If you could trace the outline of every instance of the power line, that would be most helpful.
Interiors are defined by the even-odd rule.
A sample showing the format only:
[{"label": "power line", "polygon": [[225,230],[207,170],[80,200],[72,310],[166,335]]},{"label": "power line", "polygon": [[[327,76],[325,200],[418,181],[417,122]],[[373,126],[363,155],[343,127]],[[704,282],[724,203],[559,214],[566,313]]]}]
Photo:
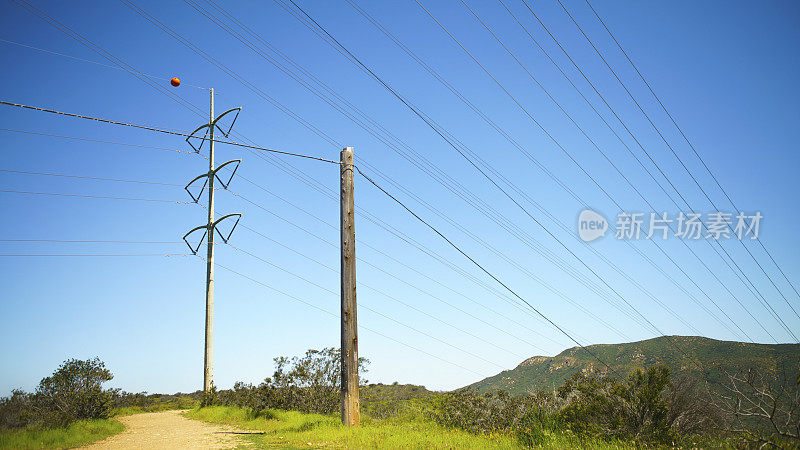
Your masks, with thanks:
[{"label": "power line", "polygon": [[272,97],[268,95],[254,84],[237,75],[236,73],[203,50],[193,44],[160,21],[137,6],[133,2],[126,0],[120,0],[127,6],[137,14],[183,44],[185,46],[228,75],[277,108],[297,121],[302,125],[320,137],[333,145],[340,148],[342,145],[322,131],[314,126],[290,109]]},{"label": "power line", "polygon": [[[456,290],[444,283],[412,267],[366,241],[362,239],[359,243],[396,263],[445,288],[465,299],[487,310],[512,323],[554,343],[559,344],[547,336],[508,316],[503,314]],[[381,228],[445,266],[479,286],[523,312],[530,313],[530,311],[522,307],[518,303],[508,300],[500,293],[478,279],[470,276],[463,270],[458,270],[457,266],[447,262],[441,257],[417,243],[409,241],[405,237],[394,230],[389,229],[372,217],[366,216],[366,219]],[[293,222],[265,207],[237,193],[230,191],[232,195],[236,196],[280,220],[296,228],[334,248],[339,248],[336,244]],[[294,203],[251,181],[242,176],[241,178],[290,206],[313,218],[323,224],[335,230],[339,229]],[[510,333],[506,330],[499,330],[533,347],[537,346]],[[377,266],[361,257],[356,257],[359,261],[377,268]],[[254,230],[250,230],[269,240],[275,242],[274,240]],[[604,324],[601,318],[599,323]],[[435,298],[432,294],[425,293]],[[455,309],[462,311],[459,307]],[[395,275],[390,275],[396,279]]]},{"label": "power line", "polygon": [[[400,155],[407,159],[418,167],[425,172],[434,177],[435,180],[436,178],[441,184],[442,182],[442,181],[438,179],[437,179],[437,177],[433,175],[421,166],[420,166],[413,161],[415,160],[410,159],[402,154],[401,152]],[[365,127],[366,130],[375,136],[380,140],[388,145],[389,147],[394,149],[394,147],[379,136],[375,135],[374,133],[370,132],[369,128],[367,128]],[[454,190],[450,187],[446,185],[448,184],[442,184],[446,187],[452,191],[450,192],[452,192],[458,196],[464,198],[462,194],[457,190]],[[357,124],[361,124],[360,123],[358,120],[353,118],[352,116],[348,114],[343,112],[343,114],[344,114],[352,120],[356,121]],[[424,160],[425,160],[424,156],[420,156],[419,159]],[[497,220],[494,218],[489,215],[488,217],[493,220]],[[637,320],[635,317],[631,317],[632,319],[632,320],[636,321]],[[552,260],[553,256],[552,253],[551,256],[548,258]],[[579,279],[577,280],[583,283],[585,283],[585,282]],[[545,254],[542,255],[547,258],[549,257]],[[341,50],[340,51],[337,47],[337,52],[338,50],[341,54],[342,53]],[[570,275],[572,275],[573,276],[578,276],[574,273]],[[621,311],[626,314],[627,314],[627,312],[623,310]],[[342,110],[338,108],[336,109],[342,112]],[[558,263],[554,261],[555,264],[558,265]],[[445,178],[447,178],[445,173]],[[461,190],[466,190],[465,188]],[[479,209],[478,207],[479,211],[481,211],[480,208]],[[526,242],[529,246],[530,244]],[[595,289],[593,288],[589,287],[591,288],[589,289]],[[485,211],[483,211],[485,215]],[[313,28],[312,31],[314,31]],[[331,103],[329,102],[328,102],[329,104]],[[435,169],[437,168],[435,167],[434,167]],[[525,242],[524,239],[523,242]],[[428,119],[430,120],[429,117]],[[333,45],[332,43],[331,45]],[[334,48],[336,48],[335,46]],[[364,70],[363,68],[362,70]],[[317,95],[319,95],[318,93]],[[564,270],[566,270],[565,268]],[[291,10],[290,11],[291,13]],[[301,21],[302,23],[302,20]],[[252,46],[251,47],[252,49]],[[499,222],[498,223],[499,225]],[[502,224],[501,225],[502,227]],[[602,298],[602,295],[601,296]],[[673,313],[674,315],[674,312]],[[680,321],[680,318],[679,319]]]},{"label": "power line", "polygon": [[498,278],[465,252],[437,229],[419,216],[403,203],[378,184],[356,166],[354,166],[359,174],[360,174],[374,186],[387,196],[398,204],[415,218],[423,224],[433,231],[476,266],[524,303],[541,317],[548,322],[577,345],[586,351],[601,363],[607,367],[612,373],[617,373],[609,365],[598,357],[586,347],[581,344],[571,335],[554,322],[526,300],[509,287]]},{"label": "power line", "polygon": [[[690,147],[693,152],[698,159],[728,200],[735,210],[739,210],[727,192],[701,156],[661,100],[635,64],[597,12],[588,0],[584,0],[612,39],[634,69],[658,103],[667,115],[673,124]],[[800,293],[777,262],[766,248],[760,238],[755,238],[773,263],[778,269],[797,295],[800,296]]]},{"label": "power line", "polygon": [[[0,100],[0,104],[10,106],[50,113],[112,124],[142,129],[167,134],[180,136],[184,137],[201,139],[201,136],[193,136],[185,133],[144,125],[124,122],[72,113],[63,112],[45,108],[19,104]],[[340,162],[314,156],[282,151],[230,141],[220,140],[215,140],[215,143],[225,144],[289,156],[304,158],[338,165]],[[7,130],[11,132],[16,130]]]},{"label": "power line", "polygon": [[118,125],[136,128],[167,134],[185,137],[189,136],[188,134],[150,126],[132,123],[122,122],[113,120],[78,114],[59,111],[45,108],[32,106],[9,102],[0,100],[0,104],[10,106],[44,112],[89,120]]},{"label": "power line", "polygon": [[0,257],[147,257],[160,256],[164,257],[181,256],[189,256],[188,254],[170,253],[152,253],[148,254],[0,254]]},{"label": "power line", "polygon": [[[644,165],[638,156],[632,151],[630,147],[589,100],[547,51],[530,32],[514,13],[502,0],[498,1],[525,33],[546,57],[594,113],[616,138],[671,202],[680,210],[677,203],[652,173],[648,167]],[[720,284],[753,320],[758,325],[776,342],[779,342],[772,334],[751,312],[741,301],[728,285],[722,281],[684,241],[684,246],[697,258],[706,269]],[[709,245],[731,271],[748,287],[741,276],[730,264],[712,243],[708,241]],[[590,85],[594,88],[594,86],[577,65],[575,65]],[[602,95],[595,89],[596,93],[605,101]],[[565,53],[568,58],[575,64],[571,57]],[[555,42],[565,52],[558,41]],[[550,31],[540,22],[545,30]],[[644,200],[650,205],[649,200]]]},{"label": "power line", "polygon": [[[292,0],[288,0],[322,31],[373,76],[373,78],[381,84],[420,118],[435,132],[453,148],[500,191],[521,209],[548,234],[555,240],[597,278],[646,322],[655,331],[660,335],[666,335],[627,300],[602,277],[581,259],[537,219],[493,179],[487,175],[485,171],[471,159],[466,156],[462,151],[422,114],[383,80],[379,77],[340,43],[323,27],[310,16]],[[422,7],[418,0],[414,1]]]},{"label": "power line", "polygon": [[[257,51],[260,55],[264,56],[263,53],[260,52],[251,45],[246,42],[243,42],[243,43],[255,51]],[[357,119],[355,119],[350,115],[342,111],[341,109],[337,108],[340,112],[342,112],[348,117],[354,120],[358,123]],[[210,17],[213,21],[222,27],[222,24],[218,21],[214,20],[213,17]],[[334,105],[325,99],[324,94],[320,97],[330,104],[335,107],[335,105]],[[304,83],[303,83],[307,88],[312,89],[313,92],[315,92],[315,94],[320,95],[306,84]],[[380,136],[375,135],[377,138],[385,143],[386,143],[385,139],[384,141]],[[234,34],[235,37],[241,41],[242,40],[239,35]],[[334,92],[329,89],[327,89],[327,90],[335,95],[336,95]],[[195,7],[198,11],[202,12],[199,8]],[[364,128],[369,132],[370,132],[369,128]],[[270,60],[270,61],[274,63],[274,60]],[[259,39],[263,42],[264,42],[263,39]],[[232,18],[232,20],[235,20],[235,18]],[[295,78],[297,81],[297,78],[296,77],[292,77]],[[288,74],[291,76],[291,74],[287,73]],[[286,72],[283,68],[284,72]],[[314,76],[308,75],[312,77]],[[295,66],[297,67],[296,63]],[[229,32],[231,31],[229,30],[228,30]],[[345,100],[344,100],[345,102],[347,101]],[[373,135],[375,134],[373,133],[372,133]],[[388,142],[387,145],[389,145]]]},{"label": "power line", "polygon": [[[358,284],[363,287],[375,292],[397,303],[401,304],[460,332],[468,335],[484,343],[491,345],[500,350],[521,358],[522,356],[510,351],[506,348],[489,341],[485,340],[474,334],[468,331],[453,325],[450,321],[444,320],[425,311],[401,300],[381,290],[359,280]],[[296,254],[332,272],[338,274],[339,270],[324,263],[315,258],[303,253],[264,234],[244,225],[241,226],[259,236]],[[378,267],[358,257],[358,260],[374,268]],[[524,341],[526,344],[545,352],[545,350],[531,343]]]},{"label": "power line", "polygon": [[[242,42],[246,45],[263,56],[264,56],[263,53],[257,51],[253,46],[248,44],[247,42]],[[235,37],[241,41],[242,40],[239,36],[239,35],[234,34]],[[214,20],[218,25],[222,26],[220,22],[215,20]],[[352,116],[348,115],[345,113],[349,118],[353,119]],[[202,12],[199,8],[195,7],[198,11]],[[341,113],[342,111],[342,110],[337,108]],[[235,76],[237,75],[231,74],[231,76]],[[303,85],[308,87],[308,85],[305,84]],[[375,136],[377,137],[382,140],[379,136]],[[161,28],[164,29],[163,25]],[[214,19],[210,17],[212,20]],[[332,92],[329,90],[328,88],[329,92]],[[324,100],[324,97],[320,97],[323,98]],[[327,103],[331,104],[330,102]],[[331,105],[334,106],[335,108],[335,105]],[[369,131],[369,129],[366,130]],[[167,31],[166,29],[165,31]],[[213,5],[213,2],[212,3]],[[173,35],[174,37],[174,34]],[[263,43],[263,40],[262,41]]]},{"label": "power line", "polygon": [[113,243],[136,244],[185,244],[181,241],[142,241],[120,240],[77,240],[55,239],[0,239],[0,242],[37,242],[60,243]]},{"label": "power line", "polygon": [[[3,42],[35,50],[42,52],[60,56],[104,67],[119,70],[126,70],[121,67],[103,63],[83,58],[77,57],[63,53],[45,49],[22,43],[0,38],[0,42]],[[166,77],[147,74],[145,73],[139,72],[140,75],[153,79],[164,81],[170,80],[171,77]],[[185,80],[181,79],[181,85],[189,86],[201,89],[208,90],[209,88],[204,87],[185,82]]]},{"label": "power line", "polygon": [[[656,211],[651,203],[598,145],[564,108],[536,78],[522,61],[518,58],[464,0],[460,0],[465,7],[526,73],[529,77],[547,96],[593,146],[637,194],[641,198],[647,203],[651,210]],[[661,252],[696,288],[702,292],[705,296],[747,339],[752,340],[747,334],[707,292],[699,286],[689,274],[655,241],[649,241],[658,248]],[[576,159],[550,135],[548,135],[558,146],[592,181],[614,204],[622,210],[622,206],[592,177]],[[438,20],[434,19],[451,38],[477,63],[477,59],[469,52],[455,38]],[[477,64],[519,105],[515,98],[479,63]],[[707,270],[712,271],[682,239],[684,245],[704,266]],[[699,301],[684,290],[698,305]],[[723,324],[731,332],[727,325]]]},{"label": "power line", "polygon": [[[568,59],[627,132],[650,161],[687,206],[694,212],[689,203],[635,135],[584,72],[531,7],[526,0],[521,0],[531,14]],[[794,336],[792,331],[769,303],[764,296],[725,248],[717,241],[717,245],[734,265],[739,272],[738,273],[723,259],[727,265],[736,275],[745,286],[790,335]],[[662,188],[665,193],[676,206],[678,205],[666,191]],[[656,181],[656,185],[662,186]],[[649,175],[650,172],[645,168]]]},{"label": "power line", "polygon": [[[602,60],[631,99],[665,144],[670,151],[700,190],[712,206],[719,212],[719,209],[674,149],[662,133],[632,94],[628,88],[613,69],[599,50],[562,3],[561,0],[557,0],[559,4],[587,41]],[[800,319],[800,315],[788,299],[751,252],[743,242],[739,241],[742,246],[785,301],[795,315]],[[728,223],[728,228],[733,231],[732,227]]]},{"label": "power line", "polygon": [[34,6],[26,0],[13,0],[19,5],[41,19],[45,22],[110,62],[118,66],[138,79],[148,85],[175,101],[185,108],[197,114],[202,115],[202,110],[183,98],[175,92],[166,89],[163,85],[154,82],[141,72],[96,44],[79,33],[50,16],[40,9]]},{"label": "power line", "polygon": [[[254,148],[256,147],[251,146],[247,146],[247,147]],[[337,161],[336,163],[338,163]]]},{"label": "power line", "polygon": [[[498,367],[503,368],[503,366],[480,356],[467,350],[461,348],[409,325],[395,319],[375,309],[363,304],[358,304],[365,309],[383,317],[395,323],[410,329],[427,337],[464,353],[468,355]],[[254,258],[281,271],[327,292],[335,296],[340,294],[300,275],[294,273],[263,258],[252,253],[232,245],[228,244],[231,248]]]},{"label": "power line", "polygon": [[[541,163],[504,130],[500,127],[433,69],[394,36],[374,18],[351,0],[346,0],[354,8],[437,80],[441,83],[480,117],[514,146],[554,181],[580,203],[587,204],[555,175],[544,167]],[[521,196],[531,203],[544,214],[621,275],[641,290],[649,297],[658,303],[659,301],[636,281],[589,245],[579,240],[569,231],[565,225],[546,210],[522,190],[515,186],[500,173],[492,168],[477,155],[465,148],[468,153]],[[679,284],[637,248],[628,243],[630,247],[646,260],[657,270],[691,298],[708,313],[719,321],[716,317],[694,298],[694,296]],[[674,316],[685,325],[699,334],[695,328],[673,312],[666,308]],[[429,209],[431,209],[424,201],[406,192]],[[725,323],[721,324],[732,332]],[[441,216],[434,208],[433,212]],[[403,190],[401,186],[395,186]]]},{"label": "power line", "polygon": [[[475,315],[455,305],[400,278],[357,256],[359,261],[369,265],[406,284],[418,290],[422,293],[472,318],[509,336],[535,348],[539,348],[537,345],[519,337],[504,328],[498,327]],[[231,194],[287,223],[299,229],[309,235],[325,243],[336,249],[337,245],[301,226],[275,213],[268,208],[255,202],[240,194],[231,191]],[[511,320],[506,316],[475,300],[469,299],[472,302],[488,311],[506,319]],[[523,324],[518,325],[535,333],[537,333]],[[263,237],[267,237],[256,231],[251,229],[250,230]],[[369,247],[375,249],[367,244]]]},{"label": "power line", "polygon": [[[391,88],[387,86],[385,82],[384,82],[378,78],[376,79],[383,84],[387,89],[391,90],[394,95],[399,97],[397,93],[392,90],[391,89]],[[332,37],[329,33],[319,26],[319,24],[315,22],[315,24],[319,27],[332,39],[337,42],[337,43],[341,48],[341,44]],[[426,124],[427,122],[429,125],[430,126],[446,140],[448,139],[442,135],[435,127],[436,126],[431,126],[430,124],[431,123],[426,120]],[[413,111],[418,115],[425,120],[425,117],[422,116],[420,112],[415,110],[412,108]],[[358,60],[358,64],[362,65],[364,68],[369,71],[369,69],[364,66],[363,65],[364,64],[359,61]],[[314,20],[308,16],[308,14],[303,11],[303,14],[307,16],[312,21]],[[610,289],[614,290],[610,286],[601,279],[600,280],[603,281]],[[346,48],[342,47],[343,50],[349,53]],[[633,308],[631,309],[635,309],[630,304],[630,303],[627,304]],[[295,7],[296,7],[302,11],[303,10],[295,5]],[[375,77],[375,74],[373,73],[370,74],[374,77]],[[410,107],[402,98],[401,101],[403,101],[405,103]],[[646,318],[642,316],[644,320],[645,318],[646,322],[648,320]],[[451,144],[449,145],[454,145],[450,142],[449,141],[447,142]],[[626,301],[624,300],[626,299],[622,298],[623,301]],[[512,199],[511,197],[512,201],[514,201],[513,197]],[[350,54],[351,56],[352,58],[352,54]],[[457,147],[456,150],[458,151]],[[461,153],[460,150],[459,153]],[[491,178],[490,181],[492,181]],[[587,268],[589,267],[587,266],[586,266]],[[664,306],[663,303],[662,306]],[[502,187],[501,190],[502,192]],[[519,205],[518,202],[517,204]],[[479,168],[478,170],[480,170]],[[567,250],[569,250],[568,248]],[[455,146],[454,147],[455,149]],[[463,154],[462,155],[463,157]],[[473,164],[474,166],[474,163]],[[496,186],[496,183],[495,184]],[[523,209],[524,211],[524,208]],[[563,246],[563,243],[562,244]]]},{"label": "power line", "polygon": [[[373,17],[352,1],[347,0],[356,10],[437,80],[441,83],[480,117],[507,140],[573,197],[580,203],[586,203],[565,184],[544,166],[512,137],[439,74],[393,35]],[[542,212],[563,229],[569,232],[564,224],[543,208],[534,200],[523,191],[515,186],[500,173],[495,170],[478,156],[471,152],[471,156],[477,159],[484,166]],[[652,294],[645,290],[640,284],[618,268],[595,249],[585,243],[582,244],[651,298],[653,298]],[[464,232],[470,234],[456,223],[442,215],[437,209],[433,208],[426,202],[384,176],[383,177],[427,208]],[[651,264],[690,297],[693,296],[650,260]],[[699,334],[694,327],[683,320],[678,315],[677,319]],[[636,248],[631,247],[644,258],[649,259]],[[471,236],[474,240],[476,236]]]},{"label": "power line", "polygon": [[58,193],[48,192],[38,192],[14,190],[0,190],[0,193],[13,193],[20,194],[39,195],[56,196],[75,197],[86,198],[103,199],[122,200],[169,203],[180,204],[192,204],[192,202],[158,199],[142,198],[126,197],[104,196],[81,194]]},{"label": "power line", "polygon": [[[216,266],[247,279],[261,286],[286,297],[332,316],[338,319],[339,315],[326,310],[307,301],[266,284],[256,279],[218,263],[216,263]],[[411,345],[369,328],[360,323],[359,329],[364,329],[378,335],[419,352],[479,376],[484,376],[475,371],[442,358],[424,350]],[[204,259],[202,256],[196,255],[200,260]]]},{"label": "power line", "polygon": [[124,179],[84,176],[47,172],[42,172],[24,171],[5,169],[0,169],[1,172],[30,175],[61,177],[79,179],[103,181],[134,183],[155,185],[170,186],[183,187],[179,184],[159,182],[152,181]]},{"label": "power line", "polygon": [[[622,208],[616,201],[562,144],[548,131],[542,125],[514,95],[493,75],[488,70],[468,49],[426,8],[418,0],[414,1],[495,83],[556,146],[615,204]],[[631,305],[629,301],[622,296],[550,231],[539,222],[533,215],[508,193],[481,168],[459,151],[480,173],[499,189],[534,221],[589,270],[604,284],[650,325],[651,328],[661,335],[665,335],[654,324]],[[694,282],[677,263],[668,256],[655,241],[650,241],[660,249],[673,263],[677,267],[694,283]],[[734,334],[730,328],[703,307],[706,312],[719,321],[723,326]],[[664,309],[672,311],[662,302],[652,297]],[[456,147],[445,138],[451,146]],[[695,300],[701,308],[700,303]]]},{"label": "power line", "polygon": [[92,142],[125,146],[150,149],[164,150],[179,153],[183,153],[188,154],[192,153],[191,151],[160,147],[112,141],[102,140],[80,137],[68,136],[55,134],[13,129],[0,128],[0,131],[29,134],[41,136],[54,137],[58,138],[76,140]]},{"label": "power line", "polygon": [[[370,76],[374,78],[391,92],[410,108],[411,108],[413,112],[421,118],[433,129],[449,143],[453,147],[466,158],[463,154],[459,149],[455,147],[451,140],[448,140],[448,138],[444,136],[440,130],[436,129],[437,125],[433,120],[428,117],[423,113],[409,104],[406,100],[400,98],[399,94],[390,87],[383,80],[378,77],[367,67],[351,53],[345,48],[328,33],[315,22],[307,13],[303,12],[304,15],[310,18],[308,20],[312,21],[317,27],[325,33],[329,37],[319,36],[331,45],[348,59],[352,61],[358,67]],[[443,182],[436,177],[432,175],[423,168],[416,163],[415,161],[404,156],[407,159],[421,169],[430,175],[435,179],[441,183]],[[455,194],[460,197],[464,198],[459,190],[455,190],[450,187],[446,184],[442,184],[450,190]],[[549,257],[545,254],[542,255],[551,260],[557,266],[559,266],[559,263],[553,260],[554,254]],[[298,16],[294,14],[291,10],[284,7],[288,11],[294,15],[302,22],[304,21]],[[427,161],[423,155],[416,156],[423,161]],[[567,271],[570,275],[574,277],[578,277],[577,273],[571,273]],[[504,226],[498,222],[492,216],[487,216],[491,219],[496,221],[499,225]],[[581,283],[585,284],[585,282],[579,278],[575,278]],[[305,24],[316,33],[318,32],[309,25]],[[465,187],[461,187],[461,190],[468,191]],[[444,178],[449,178],[446,174],[442,174]],[[636,317],[632,316],[631,319],[637,321]],[[335,45],[328,41],[331,40],[337,44]],[[564,271],[568,270],[562,266],[560,266]],[[627,312],[621,309],[623,313],[627,314]],[[529,245],[531,245],[524,240],[522,241]],[[484,161],[480,162],[484,165],[486,165]],[[594,288],[590,287],[590,289],[595,290]],[[485,214],[485,210],[481,212]],[[479,207],[478,209],[480,212],[481,210]],[[511,197],[512,201],[515,200]],[[513,231],[511,235],[514,235]],[[300,8],[295,5],[295,7]],[[603,297],[601,294],[601,298]],[[620,307],[616,306],[618,308]]]},{"label": "power line", "polygon": [[[476,372],[459,365],[443,359],[426,351],[407,344],[390,337],[384,334],[370,329],[362,325],[362,328],[398,343],[405,346],[443,361],[456,366],[480,376],[483,376]],[[275,290],[275,289],[265,285],[249,277],[224,266],[218,264],[218,266],[222,268],[233,272],[248,279],[271,289]],[[308,305],[314,307],[330,314],[330,313],[295,297],[285,293],[277,291],[292,298]],[[247,147],[254,148],[256,147],[248,146]],[[303,156],[301,155],[292,155],[295,156]],[[267,150],[259,148],[257,149],[263,150]],[[339,162],[333,162],[337,164]]]}]

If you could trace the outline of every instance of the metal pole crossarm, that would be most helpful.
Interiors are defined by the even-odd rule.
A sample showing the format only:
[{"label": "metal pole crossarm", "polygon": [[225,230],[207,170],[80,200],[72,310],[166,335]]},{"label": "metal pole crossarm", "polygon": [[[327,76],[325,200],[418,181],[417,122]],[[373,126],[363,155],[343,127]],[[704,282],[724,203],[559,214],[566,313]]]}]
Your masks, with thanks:
[{"label": "metal pole crossarm", "polygon": [[[243,107],[235,107],[237,108],[232,108],[224,112],[218,116],[209,123],[200,126],[189,134],[185,139],[188,144],[194,149],[196,153],[200,153],[203,144],[210,131],[213,133],[213,128],[217,129],[227,138],[235,123],[242,108]],[[236,111],[236,114],[227,132],[218,126],[217,123],[220,119],[229,113],[234,111]],[[191,138],[197,138],[201,139],[201,143],[196,148],[190,141]],[[204,128],[209,128],[202,137],[194,135]]]},{"label": "metal pole crossarm", "polygon": [[[184,243],[185,241],[193,255],[196,255],[199,250],[199,248],[202,244],[208,232],[208,225],[202,225],[195,228],[186,233],[183,237]],[[196,247],[192,247],[186,238],[190,235],[196,231],[202,229],[204,230],[204,234],[200,239]]]},{"label": "metal pole crossarm", "polygon": [[[218,234],[223,241],[223,242],[227,244],[233,232],[238,224],[240,220],[243,215],[242,213],[231,213],[233,214],[228,214],[218,219],[211,225],[212,231],[217,231]],[[225,219],[234,216],[238,216],[235,222],[227,236],[223,236],[223,235],[216,226]]]},{"label": "metal pole crossarm", "polygon": [[[209,176],[213,175],[222,186],[223,188],[227,190],[229,185],[233,178],[242,160],[237,158],[236,160],[231,160],[220,165],[210,172],[199,175],[189,182],[184,188],[196,204],[198,203],[203,192],[208,183]],[[224,182],[217,174],[218,171],[224,167],[235,162],[236,164],[227,182]],[[206,179],[200,191],[196,197],[192,193],[189,188],[193,183],[204,177]]]},{"label": "metal pole crossarm", "polygon": [[[216,231],[220,238],[227,244],[232,234],[239,222],[243,214],[239,213],[232,213],[221,217],[211,224],[203,225],[194,228],[185,234],[183,237],[184,242],[188,245],[193,254],[196,255],[199,250],[200,245],[202,245],[203,241],[208,234]],[[232,217],[233,216],[238,216],[227,236],[223,235],[217,227],[218,224],[227,218]],[[201,229],[205,231],[196,247],[192,247],[186,238],[190,236],[193,233]]]}]

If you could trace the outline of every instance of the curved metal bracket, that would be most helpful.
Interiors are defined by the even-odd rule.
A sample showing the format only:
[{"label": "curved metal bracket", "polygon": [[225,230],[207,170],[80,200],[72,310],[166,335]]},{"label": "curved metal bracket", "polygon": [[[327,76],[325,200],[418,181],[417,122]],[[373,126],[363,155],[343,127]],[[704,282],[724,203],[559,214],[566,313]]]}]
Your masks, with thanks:
[{"label": "curved metal bracket", "polygon": [[[232,234],[243,215],[240,213],[231,213],[233,214],[228,214],[221,217],[209,225],[204,225],[196,227],[189,231],[183,237],[184,242],[186,243],[193,255],[196,255],[199,249],[209,232],[209,227],[212,234],[215,229],[223,242],[227,244]],[[224,220],[233,216],[238,216],[233,226],[226,237],[217,229],[217,225]],[[188,242],[187,237],[197,231],[201,230],[205,230],[196,247],[194,247]]]},{"label": "curved metal bracket", "polygon": [[[216,220],[211,226],[215,230],[216,230],[221,239],[227,244],[234,230],[238,224],[242,216],[242,213],[231,213],[233,214],[228,214]],[[227,218],[233,216],[237,216],[236,222],[234,224],[227,236],[223,236],[221,232],[217,229],[217,225],[222,221]]]},{"label": "curved metal bracket", "polygon": [[[227,139],[235,123],[242,108],[243,107],[236,107],[228,110],[217,116],[211,123],[203,124],[189,134],[185,139],[188,144],[194,149],[196,153],[199,153],[209,133],[206,131],[201,139],[201,143],[196,147],[190,141],[191,138],[200,138],[199,136],[195,136],[196,133],[204,128],[209,128],[214,127],[222,133]],[[217,125],[217,123],[220,119],[233,111],[237,111],[232,122],[227,131],[224,130]]]},{"label": "curved metal bracket", "polygon": [[200,126],[188,135],[185,140],[195,151],[195,152],[199,154],[206,139],[208,135],[208,131],[204,134],[199,145],[196,148],[189,139],[194,138],[200,138],[194,134],[196,133],[204,128],[210,127],[210,124],[205,124]]},{"label": "curved metal bracket", "polygon": [[[203,174],[196,177],[187,184],[184,188],[196,204],[198,203],[201,196],[208,183],[208,174]],[[205,178],[204,183],[196,198],[188,188],[196,181],[201,178]]]},{"label": "curved metal bracket", "polygon": [[[223,188],[227,190],[229,185],[233,178],[242,160],[240,158],[235,160],[231,160],[224,163],[219,166],[213,170],[214,177],[219,181]],[[224,182],[218,177],[217,172],[222,168],[232,163],[236,164],[227,182]]]},{"label": "curved metal bracket", "polygon": [[[236,107],[228,110],[217,116],[212,123],[226,138],[229,137],[230,132],[234,126],[235,122],[238,118],[238,116],[242,109],[242,107]],[[223,131],[223,129],[217,126],[217,122],[223,117],[229,113],[234,112],[232,111],[236,111],[236,114],[227,131]]]},{"label": "curved metal bracket", "polygon": [[[240,159],[225,162],[210,172],[219,182],[226,191],[233,178],[242,160]],[[208,180],[209,172],[198,176],[191,180],[184,188],[196,204],[198,202],[208,184]],[[217,174],[220,169],[228,165],[235,163],[236,165],[227,181],[223,181]],[[189,190],[190,186],[201,178],[205,178],[205,180],[198,195],[196,196]]]},{"label": "curved metal bracket", "polygon": [[[183,239],[186,243],[193,255],[196,255],[206,236],[208,231],[208,225],[202,225],[204,226],[199,226],[191,230],[183,236]],[[186,238],[190,235],[196,231],[201,229],[205,230],[196,247],[192,247]]]}]

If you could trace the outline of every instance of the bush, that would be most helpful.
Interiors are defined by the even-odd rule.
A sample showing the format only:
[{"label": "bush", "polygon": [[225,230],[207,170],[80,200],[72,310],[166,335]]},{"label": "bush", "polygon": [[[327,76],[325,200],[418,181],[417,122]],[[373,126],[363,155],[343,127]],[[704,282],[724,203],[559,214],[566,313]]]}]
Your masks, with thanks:
[{"label": "bush", "polygon": [[[579,373],[568,380],[558,389],[558,397],[568,402],[557,417],[563,425],[576,434],[614,439],[632,439],[638,442],[668,444],[680,438],[680,432],[687,432],[691,421],[685,420],[692,415],[689,409],[693,404],[677,397],[670,379],[670,370],[664,366],[654,366],[645,371],[636,370],[625,380],[588,378]],[[698,420],[698,415],[694,415],[694,420]]]},{"label": "bush", "polygon": [[33,396],[20,390],[13,390],[11,396],[0,399],[0,428],[22,428],[34,421],[34,417]]},{"label": "bush", "polygon": [[474,433],[511,432],[516,436],[521,445],[528,446],[542,445],[545,438],[544,429],[552,429],[555,424],[553,418],[556,405],[553,397],[543,393],[525,396],[513,397],[504,391],[480,394],[468,389],[464,389],[435,397],[430,404],[429,415],[432,420],[442,426],[461,429]]},{"label": "bush", "polygon": [[105,364],[97,358],[88,360],[71,359],[64,362],[52,375],[41,380],[35,395],[39,397],[37,402],[46,412],[50,417],[47,423],[62,426],[79,419],[101,419],[108,418],[110,414],[110,408],[111,392],[102,388],[102,384],[113,379],[113,374],[105,368]]},{"label": "bush", "polygon": [[212,406],[213,405],[218,404],[218,394],[215,384],[214,386],[212,382],[209,391],[203,391],[201,398],[200,407]]},{"label": "bush", "polygon": [[61,427],[77,420],[88,419],[102,419],[110,417],[112,397],[116,391],[102,389],[102,384],[112,379],[113,375],[98,358],[86,360],[70,359],[61,364],[52,375],[41,380],[34,394],[28,394],[21,391],[13,391],[12,396],[0,399],[0,426],[7,428],[17,428],[33,425],[48,427]]},{"label": "bush", "polygon": [[384,385],[379,383],[362,386],[359,391],[362,414],[371,418],[382,419],[400,419],[421,418],[422,408],[428,403],[430,396],[437,395],[420,386],[395,384]]},{"label": "bush", "polygon": [[125,415],[140,412],[153,412],[178,409],[192,409],[198,407],[202,400],[203,394],[202,390],[197,392],[188,394],[181,393],[171,394],[149,394],[145,392],[133,393],[116,390],[112,392],[112,409],[115,415]]},{"label": "bush", "polygon": [[[256,416],[269,408],[300,411],[310,413],[331,414],[340,412],[341,378],[341,358],[339,349],[325,348],[321,350],[308,350],[303,357],[283,357],[275,358],[276,369],[273,375],[258,386],[237,382],[233,389],[219,392],[213,404],[236,406],[247,408]],[[359,372],[363,373],[368,362],[365,358],[359,358]],[[361,377],[360,383],[365,385],[366,381]]]},{"label": "bush", "polygon": [[537,446],[545,444],[547,433],[570,433],[587,438],[599,438],[609,440],[631,440],[641,444],[672,444],[677,441],[711,431],[719,422],[706,396],[691,382],[683,378],[675,384],[671,382],[668,368],[660,366],[643,371],[635,371],[624,380],[591,378],[578,373],[568,380],[553,394],[541,392],[535,394],[513,397],[502,391],[480,394],[470,390],[463,390],[437,395],[429,403],[428,414],[431,419],[442,426],[461,429],[474,433],[486,433],[499,432],[512,433],[522,446]]}]

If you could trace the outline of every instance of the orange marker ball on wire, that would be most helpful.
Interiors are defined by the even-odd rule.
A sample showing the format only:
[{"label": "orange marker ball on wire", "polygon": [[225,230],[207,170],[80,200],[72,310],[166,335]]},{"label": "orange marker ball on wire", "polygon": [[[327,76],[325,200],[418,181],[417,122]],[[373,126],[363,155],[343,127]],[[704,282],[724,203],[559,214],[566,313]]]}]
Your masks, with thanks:
[{"label": "orange marker ball on wire", "polygon": [[173,77],[171,80],[171,85],[175,87],[177,87],[179,86],[181,82],[179,78],[177,77]]}]

